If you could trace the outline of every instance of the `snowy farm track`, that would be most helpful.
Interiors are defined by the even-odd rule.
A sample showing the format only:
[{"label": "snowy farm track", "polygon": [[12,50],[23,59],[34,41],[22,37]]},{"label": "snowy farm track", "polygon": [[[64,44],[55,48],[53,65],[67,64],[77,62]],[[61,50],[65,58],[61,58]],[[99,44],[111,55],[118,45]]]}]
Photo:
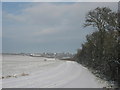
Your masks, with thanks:
[{"label": "snowy farm track", "polygon": [[[103,83],[98,82],[95,76],[87,69],[79,64],[75,62],[71,61],[50,60],[51,61],[42,61],[44,62],[42,66],[42,64],[37,66],[38,69],[33,69],[33,72],[31,71],[28,76],[19,77],[15,78],[9,78],[3,79],[2,86],[4,88],[98,88],[103,87],[106,85]],[[28,66],[31,67],[31,65]]]}]

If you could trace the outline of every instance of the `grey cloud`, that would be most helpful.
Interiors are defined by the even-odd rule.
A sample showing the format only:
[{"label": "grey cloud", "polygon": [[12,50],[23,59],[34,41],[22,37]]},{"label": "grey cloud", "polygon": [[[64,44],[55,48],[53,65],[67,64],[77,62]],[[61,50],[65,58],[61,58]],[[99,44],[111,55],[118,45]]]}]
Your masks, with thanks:
[{"label": "grey cloud", "polygon": [[[117,3],[75,3],[71,4],[67,3],[66,4],[50,3],[34,3],[32,4],[27,6],[26,8],[22,9],[20,14],[8,13],[7,11],[3,11],[3,42],[4,48],[3,50],[7,51],[7,49],[12,51],[12,45],[17,47],[26,49],[26,51],[30,51],[29,49],[36,51],[32,49],[35,48],[41,48],[40,50],[44,50],[42,48],[47,48],[45,49],[51,50],[54,46],[55,45],[56,46],[56,50],[62,51],[67,50],[64,48],[69,48],[68,51],[73,51],[80,47],[80,43],[81,45],[85,40],[85,36],[94,31],[90,28],[85,28],[88,30],[83,29],[82,25],[83,25],[86,13],[90,10],[95,8],[99,6],[101,7],[105,6],[109,7],[114,10],[117,10]],[[7,45],[11,45],[11,49],[10,46]],[[23,44],[22,45],[22,46],[19,45]]]}]

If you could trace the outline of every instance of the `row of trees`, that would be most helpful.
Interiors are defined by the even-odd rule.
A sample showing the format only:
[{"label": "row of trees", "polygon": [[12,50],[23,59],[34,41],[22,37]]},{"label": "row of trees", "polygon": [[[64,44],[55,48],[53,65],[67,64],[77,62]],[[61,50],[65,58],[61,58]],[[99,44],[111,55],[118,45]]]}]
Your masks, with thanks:
[{"label": "row of trees", "polygon": [[89,12],[88,13],[86,17],[86,21],[85,22],[84,27],[93,26],[95,29],[96,27],[96,32],[92,33],[94,34],[88,35],[86,37],[86,41],[83,45],[82,43],[82,49],[79,49],[77,53],[74,58],[75,58],[77,62],[82,64],[92,69],[96,75],[103,79],[105,79],[109,81],[114,81],[117,86],[120,87],[120,29],[118,21],[119,14],[116,12],[114,12],[109,8],[106,7],[100,8],[99,7]]}]

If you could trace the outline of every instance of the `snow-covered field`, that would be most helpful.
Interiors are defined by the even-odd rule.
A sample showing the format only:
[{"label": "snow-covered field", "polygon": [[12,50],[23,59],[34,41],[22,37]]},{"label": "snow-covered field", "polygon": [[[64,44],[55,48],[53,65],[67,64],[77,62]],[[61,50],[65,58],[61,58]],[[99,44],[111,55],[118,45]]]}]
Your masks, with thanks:
[{"label": "snow-covered field", "polygon": [[[0,54],[0,78],[2,75],[2,54]],[[2,87],[2,79],[0,79],[0,90]]]},{"label": "snow-covered field", "polygon": [[[12,76],[12,77],[4,78],[2,81],[2,87],[5,88],[98,88],[103,87],[106,85],[105,82],[102,82],[93,75],[89,70],[77,63],[72,61],[66,61],[56,60],[53,58],[35,57],[26,56],[14,55],[4,55],[3,58],[3,65],[2,69],[3,77]],[[23,73],[28,75],[23,76],[21,75]],[[16,77],[13,77],[14,75]],[[47,61],[44,60],[46,59]]]}]

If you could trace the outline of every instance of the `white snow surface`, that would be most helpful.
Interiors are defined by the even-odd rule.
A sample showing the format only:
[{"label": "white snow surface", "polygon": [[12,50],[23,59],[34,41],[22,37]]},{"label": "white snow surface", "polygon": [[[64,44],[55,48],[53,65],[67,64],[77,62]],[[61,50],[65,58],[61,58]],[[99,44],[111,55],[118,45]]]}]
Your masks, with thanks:
[{"label": "white snow surface", "polygon": [[17,78],[13,77],[3,79],[2,82],[2,87],[5,88],[100,88],[106,86],[106,83],[104,82],[102,82],[93,75],[88,69],[77,63],[73,61],[66,61],[56,60],[53,58],[47,58],[46,57],[47,61],[44,61],[45,58],[43,57],[36,57],[11,55],[4,55],[3,58],[3,76],[12,75],[18,75],[24,72],[25,73],[30,75],[26,76],[18,76]]},{"label": "white snow surface", "polygon": [[[2,77],[2,54],[0,52],[0,77]],[[2,79],[0,79],[0,89],[2,89]]]}]

